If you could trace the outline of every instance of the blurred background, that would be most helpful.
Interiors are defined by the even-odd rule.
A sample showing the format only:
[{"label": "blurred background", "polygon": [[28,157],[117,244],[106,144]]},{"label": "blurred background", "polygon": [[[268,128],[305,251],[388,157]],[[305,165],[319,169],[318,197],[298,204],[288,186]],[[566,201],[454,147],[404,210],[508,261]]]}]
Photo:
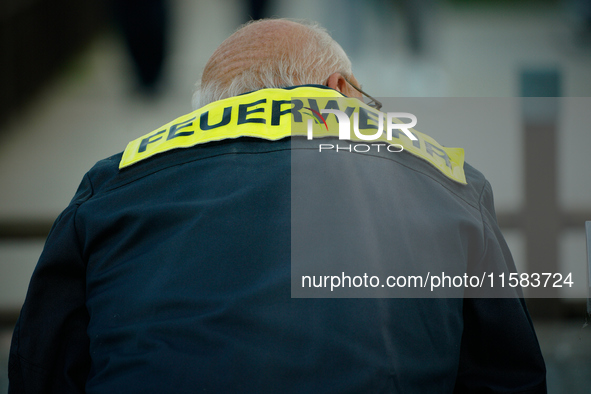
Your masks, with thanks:
[{"label": "blurred background", "polygon": [[[506,98],[520,104],[516,97],[560,97],[524,108],[496,133],[479,133],[477,127],[457,136],[434,136],[445,145],[464,147],[467,160],[485,174],[494,188],[498,218],[519,267],[535,272],[570,271],[582,283],[587,275],[584,223],[591,215],[591,0],[537,1],[489,0],[260,0],[256,1],[226,0],[86,0],[2,0],[0,10],[0,393],[7,392],[7,359],[10,339],[31,275],[53,221],[68,204],[85,172],[98,160],[122,151],[128,142],[191,110],[191,95],[208,58],[224,39],[248,19],[268,16],[313,19],[325,26],[350,56],[356,76],[367,92],[376,97],[480,97]],[[549,393],[588,393],[591,386],[591,337],[586,310],[587,284],[556,295],[554,299],[527,298],[547,364]]]}]

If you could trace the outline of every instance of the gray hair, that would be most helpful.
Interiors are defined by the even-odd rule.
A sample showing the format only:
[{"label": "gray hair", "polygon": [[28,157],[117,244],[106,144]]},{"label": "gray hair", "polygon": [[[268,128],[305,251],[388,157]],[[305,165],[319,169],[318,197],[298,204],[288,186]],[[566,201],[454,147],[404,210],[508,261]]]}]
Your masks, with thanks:
[{"label": "gray hair", "polygon": [[256,63],[236,76],[229,84],[224,86],[219,80],[212,80],[198,84],[192,100],[193,109],[197,109],[212,102],[263,88],[280,88],[308,84],[324,84],[331,74],[338,72],[349,78],[352,73],[351,63],[343,49],[329,34],[325,29],[317,24],[297,22],[308,28],[308,34],[304,37],[302,42],[295,45],[293,39],[279,38],[287,49],[284,54],[278,54],[275,60]]}]

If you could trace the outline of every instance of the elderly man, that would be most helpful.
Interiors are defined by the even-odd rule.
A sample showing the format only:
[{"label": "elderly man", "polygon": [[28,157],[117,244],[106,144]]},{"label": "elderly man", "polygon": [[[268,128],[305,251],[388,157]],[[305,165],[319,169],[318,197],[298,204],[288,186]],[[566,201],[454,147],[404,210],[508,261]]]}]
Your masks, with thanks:
[{"label": "elderly man", "polygon": [[[130,143],[125,152],[99,162],[84,178],[74,198],[55,223],[35,271],[13,338],[10,359],[10,392],[164,393],[229,392],[366,393],[545,392],[545,369],[535,333],[521,298],[409,298],[341,293],[341,298],[327,298],[327,293],[291,297],[299,282],[292,277],[293,267],[316,268],[336,256],[326,267],[358,269],[356,251],[363,251],[362,266],[386,272],[390,266],[409,268],[439,260],[460,271],[491,267],[509,271],[515,268],[495,221],[490,185],[478,172],[425,135],[409,141],[400,131],[393,136],[405,150],[360,153],[347,148],[338,152],[318,152],[318,140],[305,138],[307,125],[314,134],[334,129],[336,117],[326,111],[343,99],[352,108],[362,106],[359,86],[346,55],[322,28],[285,20],[262,20],[247,25],[223,42],[207,63],[195,101],[197,109]],[[322,141],[344,143],[333,135],[325,135]],[[323,99],[336,101],[314,108]]]}]

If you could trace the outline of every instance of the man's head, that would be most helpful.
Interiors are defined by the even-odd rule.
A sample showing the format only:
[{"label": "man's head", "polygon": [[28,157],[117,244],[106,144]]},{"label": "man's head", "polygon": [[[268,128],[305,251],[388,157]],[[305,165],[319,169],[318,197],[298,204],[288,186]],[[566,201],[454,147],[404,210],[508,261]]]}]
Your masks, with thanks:
[{"label": "man's head", "polygon": [[216,50],[207,63],[203,72],[200,86],[193,99],[193,108],[198,108],[211,102],[262,88],[277,88],[307,84],[316,84],[325,85],[352,97],[359,97],[359,93],[349,85],[345,78],[357,85],[351,69],[351,63],[340,45],[330,37],[326,30],[315,24],[305,24],[283,19],[266,19],[252,22],[241,28],[222,43]]}]

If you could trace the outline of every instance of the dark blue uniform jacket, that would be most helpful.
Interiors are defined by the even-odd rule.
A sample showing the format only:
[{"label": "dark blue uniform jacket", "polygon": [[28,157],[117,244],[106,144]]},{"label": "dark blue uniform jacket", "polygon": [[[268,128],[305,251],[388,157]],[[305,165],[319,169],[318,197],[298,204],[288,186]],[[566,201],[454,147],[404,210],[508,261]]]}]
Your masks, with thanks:
[{"label": "dark blue uniform jacket", "polygon": [[[328,221],[337,222],[333,229],[355,226],[359,238],[350,239],[346,232],[334,236],[336,243],[357,250],[369,250],[386,264],[407,265],[429,260],[452,262],[462,268],[500,266],[513,271],[513,262],[496,222],[490,185],[478,171],[465,164],[467,186],[448,179],[427,162],[407,153],[318,152],[318,144],[300,147],[297,163],[292,161],[292,138],[275,141],[244,137],[173,150],[149,158],[122,170],[118,169],[121,153],[99,162],[85,176],[73,200],[55,222],[37,266],[13,338],[10,357],[10,393],[274,393],[545,393],[545,366],[533,328],[522,298],[291,298],[291,275],[293,210],[310,208],[311,232]],[[322,217],[323,206],[339,206],[337,211]],[[372,205],[361,209],[363,197]]]}]

